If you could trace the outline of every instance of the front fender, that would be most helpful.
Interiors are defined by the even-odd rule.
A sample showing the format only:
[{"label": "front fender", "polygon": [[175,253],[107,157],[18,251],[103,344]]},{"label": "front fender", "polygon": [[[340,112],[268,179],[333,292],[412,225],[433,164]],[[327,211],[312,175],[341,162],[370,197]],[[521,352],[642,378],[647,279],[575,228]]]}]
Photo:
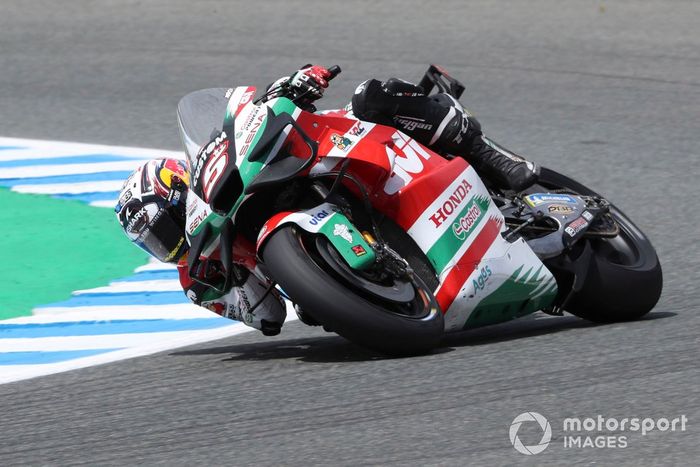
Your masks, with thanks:
[{"label": "front fender", "polygon": [[310,233],[324,235],[351,268],[361,270],[368,268],[375,262],[376,258],[374,251],[365,240],[359,231],[352,224],[345,215],[340,212],[336,206],[330,203],[324,203],[311,209],[300,211],[288,211],[279,213],[270,218],[262,227],[258,236],[256,247],[258,254],[264,246],[266,239],[275,231],[287,224],[293,224]]}]

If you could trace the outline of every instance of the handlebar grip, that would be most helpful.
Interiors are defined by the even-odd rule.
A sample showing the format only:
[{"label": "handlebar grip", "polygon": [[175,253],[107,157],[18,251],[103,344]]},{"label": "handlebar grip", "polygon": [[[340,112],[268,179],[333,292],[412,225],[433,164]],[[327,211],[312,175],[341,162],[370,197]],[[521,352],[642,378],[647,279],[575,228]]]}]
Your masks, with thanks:
[{"label": "handlebar grip", "polygon": [[329,81],[333,79],[342,71],[339,65],[333,65],[328,68],[330,75],[326,80]]}]

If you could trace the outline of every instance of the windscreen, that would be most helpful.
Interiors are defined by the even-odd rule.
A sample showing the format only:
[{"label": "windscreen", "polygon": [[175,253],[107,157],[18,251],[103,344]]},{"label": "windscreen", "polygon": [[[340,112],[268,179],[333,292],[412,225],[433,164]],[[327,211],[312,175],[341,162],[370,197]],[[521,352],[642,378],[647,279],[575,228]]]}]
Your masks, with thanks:
[{"label": "windscreen", "polygon": [[178,120],[180,135],[188,159],[193,165],[201,148],[208,143],[221,132],[228,102],[225,96],[228,90],[227,88],[211,88],[192,92],[181,99],[178,105]]}]

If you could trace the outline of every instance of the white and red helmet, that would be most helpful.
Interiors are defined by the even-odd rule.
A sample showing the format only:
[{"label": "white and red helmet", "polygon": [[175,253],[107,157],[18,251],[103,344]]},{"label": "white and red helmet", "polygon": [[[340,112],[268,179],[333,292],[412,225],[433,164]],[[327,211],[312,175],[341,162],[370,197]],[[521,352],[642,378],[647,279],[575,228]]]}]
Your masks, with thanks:
[{"label": "white and red helmet", "polygon": [[188,249],[185,231],[186,212],[185,208],[187,192],[189,185],[189,175],[186,162],[175,159],[154,159],[139,167],[124,182],[115,211],[122,228],[130,240],[160,261],[176,263]]}]

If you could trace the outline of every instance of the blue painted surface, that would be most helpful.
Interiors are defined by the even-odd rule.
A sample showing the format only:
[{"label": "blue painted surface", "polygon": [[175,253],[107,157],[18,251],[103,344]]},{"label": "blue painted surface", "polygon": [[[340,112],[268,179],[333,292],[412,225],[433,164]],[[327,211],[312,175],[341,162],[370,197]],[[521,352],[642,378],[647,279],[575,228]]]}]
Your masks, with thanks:
[{"label": "blue painted surface", "polygon": [[119,192],[115,191],[108,192],[96,192],[90,193],[68,194],[59,194],[51,195],[55,198],[62,199],[79,200],[85,202],[100,201],[111,200],[115,200],[118,198]]},{"label": "blue painted surface", "polygon": [[174,320],[157,319],[153,320],[124,320],[102,321],[63,322],[53,323],[19,324],[0,324],[0,339],[82,336],[145,333],[212,329],[233,324],[231,320],[218,317],[211,318],[201,318]]},{"label": "blue painted surface", "polygon": [[4,177],[2,171],[0,171],[0,186],[7,186],[24,185],[68,183],[86,182],[116,180],[123,181],[131,174],[131,171],[118,171],[100,172],[81,174],[74,174],[50,176],[43,177],[11,178]]},{"label": "blue painted surface", "polygon": [[179,276],[177,270],[163,270],[161,271],[144,271],[124,278],[116,279],[115,282],[135,282],[140,281],[163,280],[177,280]]},{"label": "blue painted surface", "polygon": [[183,291],[176,291],[174,292],[140,292],[113,294],[94,294],[76,295],[65,301],[52,303],[52,304],[38,307],[36,308],[55,307],[71,307],[94,306],[136,305],[160,305],[167,304],[190,303]]},{"label": "blue painted surface", "polygon": [[101,354],[117,350],[121,350],[121,348],[111,348],[109,349],[94,349],[80,350],[58,351],[44,351],[14,352],[0,353],[0,365],[20,365],[43,364],[53,363]]},{"label": "blue painted surface", "polygon": [[26,147],[18,146],[0,146],[0,151],[5,150],[11,150],[26,149]]}]

